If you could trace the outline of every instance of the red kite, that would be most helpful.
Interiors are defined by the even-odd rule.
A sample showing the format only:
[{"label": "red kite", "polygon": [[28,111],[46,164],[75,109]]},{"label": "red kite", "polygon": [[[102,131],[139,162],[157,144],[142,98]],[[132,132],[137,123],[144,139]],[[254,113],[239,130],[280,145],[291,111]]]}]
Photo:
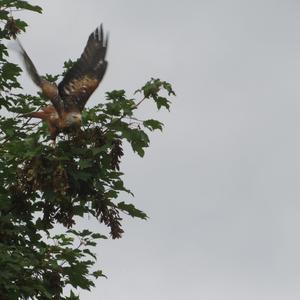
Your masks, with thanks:
[{"label": "red kite", "polygon": [[46,80],[39,75],[33,63],[20,43],[19,44],[26,68],[33,81],[41,90],[43,95],[51,101],[52,105],[44,107],[39,111],[30,113],[29,116],[42,119],[47,122],[51,137],[54,142],[59,132],[69,128],[80,128],[82,120],[82,112],[86,103],[101,81],[106,71],[107,65],[105,58],[108,42],[108,37],[103,35],[103,30],[102,25],[90,35],[85,48],[80,58],[75,63],[66,73],[62,81],[57,85]]}]

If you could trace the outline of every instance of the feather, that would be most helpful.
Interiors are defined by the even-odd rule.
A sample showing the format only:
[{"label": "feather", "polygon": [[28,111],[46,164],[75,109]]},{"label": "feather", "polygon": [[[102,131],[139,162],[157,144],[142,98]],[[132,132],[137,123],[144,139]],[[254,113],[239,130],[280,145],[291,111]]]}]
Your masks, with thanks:
[{"label": "feather", "polygon": [[30,76],[35,84],[40,87],[41,87],[42,81],[42,79],[38,73],[33,63],[23,47],[21,43],[18,39],[16,39],[18,46],[20,49],[23,60],[27,71]]},{"label": "feather", "polygon": [[82,111],[86,103],[101,81],[106,71],[107,66],[107,62],[105,59],[108,42],[108,37],[104,36],[102,24],[89,36],[89,37],[84,50],[81,56],[69,71],[68,69],[62,82],[58,85],[59,93],[63,101],[66,110],[75,110]]},{"label": "feather", "polygon": [[60,100],[58,89],[56,85],[42,78],[38,73],[32,61],[28,55],[24,48],[18,39],[17,38],[17,43],[21,53],[26,69],[34,83],[41,88],[43,95],[52,102],[53,105],[59,114],[63,113],[62,112],[63,107],[61,99]]}]

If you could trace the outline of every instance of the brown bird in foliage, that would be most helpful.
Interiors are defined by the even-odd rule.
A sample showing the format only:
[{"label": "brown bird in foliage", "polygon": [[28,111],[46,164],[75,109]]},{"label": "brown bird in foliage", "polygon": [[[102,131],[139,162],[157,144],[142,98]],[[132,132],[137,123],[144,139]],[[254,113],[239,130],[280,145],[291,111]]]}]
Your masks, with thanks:
[{"label": "brown bird in foliage", "polygon": [[82,121],[82,112],[86,103],[101,81],[106,71],[107,65],[105,58],[108,42],[108,37],[103,34],[103,30],[102,25],[90,35],[85,48],[80,58],[75,63],[66,73],[62,81],[57,85],[48,81],[39,75],[33,63],[19,41],[19,44],[26,68],[34,83],[39,86],[44,96],[51,101],[52,105],[41,108],[41,111],[29,113],[28,115],[35,118],[39,118],[47,122],[52,140],[55,142],[56,137],[60,132],[70,128],[80,128]]}]

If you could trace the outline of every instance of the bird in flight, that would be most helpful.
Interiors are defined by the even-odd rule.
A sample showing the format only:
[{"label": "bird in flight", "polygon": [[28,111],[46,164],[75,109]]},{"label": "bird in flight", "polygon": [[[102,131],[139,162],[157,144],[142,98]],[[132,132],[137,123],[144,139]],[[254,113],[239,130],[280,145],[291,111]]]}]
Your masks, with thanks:
[{"label": "bird in flight", "polygon": [[51,138],[54,144],[58,134],[63,131],[70,128],[80,128],[82,121],[82,112],[86,103],[101,81],[106,71],[108,62],[105,59],[108,42],[108,36],[103,33],[102,23],[95,31],[90,34],[84,50],[81,56],[66,73],[62,81],[57,85],[48,81],[39,75],[33,63],[19,41],[18,41],[22,56],[27,70],[32,80],[40,89],[45,98],[51,101],[51,105],[42,107],[40,111],[28,113],[30,117],[42,119],[43,121],[47,122]]}]

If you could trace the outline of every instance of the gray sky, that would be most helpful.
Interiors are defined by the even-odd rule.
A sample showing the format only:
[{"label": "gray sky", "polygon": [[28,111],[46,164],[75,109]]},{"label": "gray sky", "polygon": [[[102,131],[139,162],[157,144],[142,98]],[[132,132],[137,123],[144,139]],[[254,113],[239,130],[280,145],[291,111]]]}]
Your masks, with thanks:
[{"label": "gray sky", "polygon": [[[299,134],[300,122],[300,2],[295,0],[189,0],[183,1],[159,0],[96,1],[96,0],[35,1],[44,7],[44,15],[27,15],[30,28],[22,40],[41,73],[59,73],[64,60],[70,57],[77,58],[81,53],[91,31],[101,22],[110,33],[109,68],[102,86],[90,100],[89,106],[102,101],[105,91],[124,88],[131,93],[151,77],[159,77],[172,83],[178,95],[174,102],[171,113],[156,113],[155,109],[146,105],[141,115],[161,118],[166,125],[164,133],[153,135],[151,146],[143,160],[128,152],[122,166],[127,184],[135,193],[134,203],[152,217],[146,222],[125,218],[126,233],[123,239],[116,241],[105,241],[98,246],[99,263],[110,279],[97,280],[97,286],[91,293],[81,292],[83,300],[103,299],[110,300],[120,299],[141,300],[159,299],[252,300],[298,300],[300,296],[300,240],[299,236],[300,220],[300,138]],[[103,233],[103,226],[88,219],[85,225]],[[34,85],[24,78],[24,86],[29,91],[35,91]]]}]

